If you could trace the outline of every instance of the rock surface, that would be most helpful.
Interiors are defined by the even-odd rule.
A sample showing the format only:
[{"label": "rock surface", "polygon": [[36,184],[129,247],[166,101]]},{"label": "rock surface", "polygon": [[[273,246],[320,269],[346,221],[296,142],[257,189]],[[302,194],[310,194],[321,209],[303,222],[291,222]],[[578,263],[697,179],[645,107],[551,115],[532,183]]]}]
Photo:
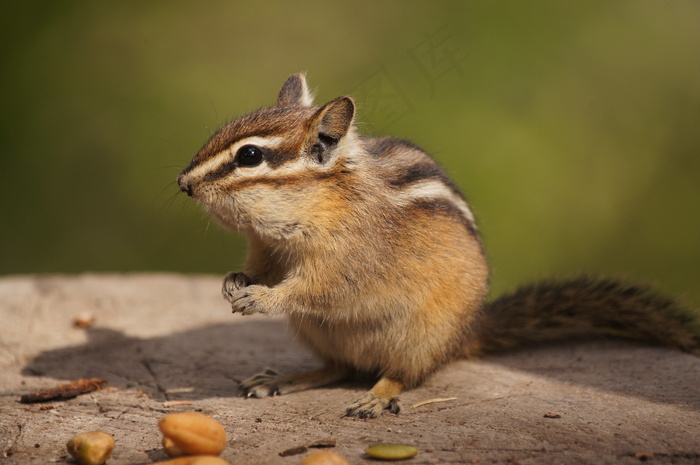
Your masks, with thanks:
[{"label": "rock surface", "polygon": [[[398,416],[387,414],[373,421],[341,417],[345,407],[370,386],[359,382],[267,399],[243,399],[236,383],[269,365],[284,373],[317,368],[320,363],[287,332],[285,321],[261,316],[245,317],[231,314],[227,303],[220,296],[220,277],[159,274],[128,275],[28,276],[0,278],[0,463],[17,464],[59,463],[66,460],[65,442],[76,434],[98,429],[113,435],[117,444],[109,464],[145,464],[164,459],[156,420],[174,411],[200,411],[219,420],[227,429],[228,443],[222,456],[233,464],[295,464],[310,453],[281,457],[281,451],[323,440],[336,439],[335,450],[353,464],[371,463],[362,451],[373,442],[405,443],[422,451],[408,463],[634,464],[653,456],[651,463],[700,464],[700,358],[666,349],[608,340],[525,349],[477,361],[459,361],[436,374],[427,383],[402,395],[404,410]],[[105,377],[110,387],[65,401],[36,404],[19,404],[20,395],[85,377]],[[75,317],[95,317],[89,329],[73,326]],[[412,404],[431,399],[453,397],[457,399],[410,408]],[[191,401],[191,405],[166,406],[168,401]]]}]

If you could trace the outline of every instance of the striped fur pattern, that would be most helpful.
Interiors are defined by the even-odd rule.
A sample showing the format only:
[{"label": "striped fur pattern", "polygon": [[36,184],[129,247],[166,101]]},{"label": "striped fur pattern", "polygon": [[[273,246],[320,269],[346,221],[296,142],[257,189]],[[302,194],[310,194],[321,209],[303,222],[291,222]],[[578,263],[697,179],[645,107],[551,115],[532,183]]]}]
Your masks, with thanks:
[{"label": "striped fur pattern", "polygon": [[[376,386],[346,409],[349,416],[376,417],[385,410],[399,412],[399,393],[422,382],[427,376],[456,357],[485,351],[530,339],[553,339],[569,333],[553,321],[543,333],[538,326],[541,296],[545,306],[556,307],[559,299],[568,295],[568,308],[584,295],[609,292],[602,286],[582,285],[572,296],[566,288],[554,293],[548,288],[530,289],[485,306],[488,289],[488,270],[474,217],[462,193],[430,155],[409,142],[390,138],[366,138],[357,133],[353,124],[355,107],[351,97],[340,97],[320,107],[315,107],[303,73],[286,80],[275,106],[250,113],[220,128],[177,178],[181,189],[200,203],[226,229],[245,233],[250,243],[245,271],[228,273],[221,289],[235,312],[286,315],[298,336],[324,360],[325,368],[311,373],[284,376],[268,369],[240,384],[248,396],[263,397],[326,385],[359,373],[379,377]],[[571,318],[589,328],[587,312],[606,299],[593,300]],[[565,309],[556,316],[568,325]],[[532,328],[533,337],[519,334]]]}]

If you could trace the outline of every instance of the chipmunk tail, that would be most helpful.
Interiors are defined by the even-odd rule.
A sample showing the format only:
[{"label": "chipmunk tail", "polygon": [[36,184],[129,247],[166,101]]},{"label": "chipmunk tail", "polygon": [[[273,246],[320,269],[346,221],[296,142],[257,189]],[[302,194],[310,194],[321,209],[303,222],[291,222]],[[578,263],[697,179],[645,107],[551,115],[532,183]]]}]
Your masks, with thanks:
[{"label": "chipmunk tail", "polygon": [[681,305],[677,300],[658,294],[650,287],[629,284],[619,280],[580,277],[561,281],[547,281],[521,287],[486,304],[476,324],[473,341],[467,348],[467,356],[498,352],[521,346],[542,344],[598,336],[615,336],[675,348],[700,356],[700,312]]}]

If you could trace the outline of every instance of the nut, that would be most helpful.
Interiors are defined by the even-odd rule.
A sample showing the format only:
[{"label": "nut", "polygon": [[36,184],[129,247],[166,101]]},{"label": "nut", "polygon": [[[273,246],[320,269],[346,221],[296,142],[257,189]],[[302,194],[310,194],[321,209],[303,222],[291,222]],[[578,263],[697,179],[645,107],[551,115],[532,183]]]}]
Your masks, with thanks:
[{"label": "nut", "polygon": [[163,444],[167,453],[172,456],[171,452],[177,455],[187,454],[192,455],[219,455],[224,449],[226,442],[226,434],[222,425],[212,418],[197,412],[183,412],[166,415],[160,420],[158,425],[164,436]]},{"label": "nut", "polygon": [[374,458],[386,460],[401,460],[410,458],[418,454],[418,450],[410,446],[399,444],[392,444],[380,443],[369,446],[365,449],[365,453],[369,456]]},{"label": "nut", "polygon": [[75,436],[68,441],[66,446],[69,453],[80,465],[98,465],[102,464],[110,457],[115,445],[114,439],[108,434],[101,431],[93,431]]},{"label": "nut", "polygon": [[327,451],[320,451],[312,454],[308,456],[298,464],[301,465],[349,465],[349,463],[341,456],[333,452]]}]

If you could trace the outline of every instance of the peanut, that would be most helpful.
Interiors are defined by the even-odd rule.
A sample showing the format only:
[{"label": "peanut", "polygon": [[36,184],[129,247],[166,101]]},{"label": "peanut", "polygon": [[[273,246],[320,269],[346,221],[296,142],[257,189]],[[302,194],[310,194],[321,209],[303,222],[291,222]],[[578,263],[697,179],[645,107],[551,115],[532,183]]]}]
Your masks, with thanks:
[{"label": "peanut", "polygon": [[163,444],[167,453],[198,455],[219,455],[224,449],[226,442],[226,434],[222,425],[212,418],[197,412],[183,412],[166,415],[160,420],[158,425],[164,436]]},{"label": "peanut", "polygon": [[298,464],[301,465],[349,465],[349,463],[341,456],[333,452],[327,451],[320,451],[312,454],[308,456]]},{"label": "peanut", "polygon": [[94,432],[83,433],[72,438],[67,442],[66,446],[69,453],[76,461],[79,465],[98,465],[102,464],[110,457],[115,445],[114,439],[108,434],[101,431],[92,431]]}]

